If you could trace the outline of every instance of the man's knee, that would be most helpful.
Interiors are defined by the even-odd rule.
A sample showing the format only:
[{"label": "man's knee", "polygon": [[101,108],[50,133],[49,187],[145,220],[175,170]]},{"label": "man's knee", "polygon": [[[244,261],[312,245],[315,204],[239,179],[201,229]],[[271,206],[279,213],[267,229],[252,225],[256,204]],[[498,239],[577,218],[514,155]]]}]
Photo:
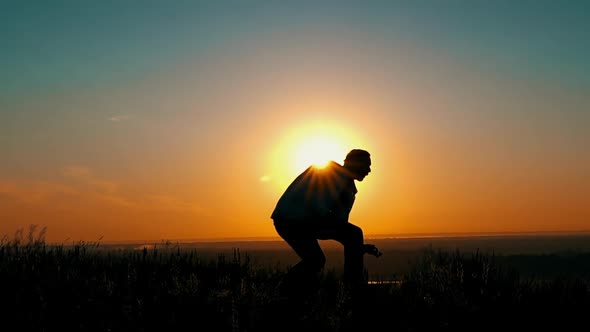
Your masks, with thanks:
[{"label": "man's knee", "polygon": [[350,224],[350,226],[347,233],[348,233],[347,236],[349,244],[354,245],[362,245],[364,241],[364,235],[362,230],[360,227]]}]

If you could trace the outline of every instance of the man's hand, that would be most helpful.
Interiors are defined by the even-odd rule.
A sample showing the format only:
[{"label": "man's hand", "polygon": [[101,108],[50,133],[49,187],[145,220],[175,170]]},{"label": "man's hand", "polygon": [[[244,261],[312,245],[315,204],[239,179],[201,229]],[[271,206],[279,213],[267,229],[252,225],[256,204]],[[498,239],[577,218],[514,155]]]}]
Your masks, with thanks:
[{"label": "man's hand", "polygon": [[376,257],[380,257],[382,254],[375,245],[371,244],[364,244],[364,253],[366,253]]}]

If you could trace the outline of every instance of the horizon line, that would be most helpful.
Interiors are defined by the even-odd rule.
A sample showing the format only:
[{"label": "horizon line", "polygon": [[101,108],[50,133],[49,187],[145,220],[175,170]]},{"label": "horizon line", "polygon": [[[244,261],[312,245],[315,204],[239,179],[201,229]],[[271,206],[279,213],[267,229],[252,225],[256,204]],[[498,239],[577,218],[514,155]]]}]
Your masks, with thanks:
[{"label": "horizon line", "polygon": [[[364,239],[376,240],[387,239],[408,239],[431,238],[447,238],[470,237],[493,237],[502,236],[506,237],[513,236],[529,236],[540,235],[544,236],[559,235],[563,236],[570,235],[590,235],[590,230],[568,230],[564,231],[519,231],[497,232],[447,232],[425,233],[402,233],[380,234],[367,234]],[[203,243],[236,242],[261,242],[284,241],[277,235],[274,236],[229,237],[203,238],[188,238],[166,239],[127,240],[95,241],[106,244],[121,244],[144,243]],[[95,242],[93,241],[72,241],[73,242]]]}]

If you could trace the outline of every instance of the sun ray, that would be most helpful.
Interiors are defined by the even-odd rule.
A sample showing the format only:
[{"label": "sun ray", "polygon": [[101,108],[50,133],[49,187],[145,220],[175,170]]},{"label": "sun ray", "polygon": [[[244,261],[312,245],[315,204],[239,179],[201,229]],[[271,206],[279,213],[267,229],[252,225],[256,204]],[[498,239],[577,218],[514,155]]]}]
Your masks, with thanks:
[{"label": "sun ray", "polygon": [[344,146],[334,138],[323,136],[317,136],[315,137],[310,137],[300,144],[300,145],[294,153],[294,161],[296,169],[304,169],[310,166],[314,166],[320,168],[322,168],[326,166],[330,160],[340,161],[346,152]]},{"label": "sun ray", "polygon": [[301,125],[292,127],[276,144],[270,159],[268,174],[277,190],[282,190],[299,174],[311,166],[322,168],[331,160],[342,164],[347,152],[352,148],[360,146],[365,146],[364,141],[359,139],[354,130],[336,122],[312,122],[304,121]]}]

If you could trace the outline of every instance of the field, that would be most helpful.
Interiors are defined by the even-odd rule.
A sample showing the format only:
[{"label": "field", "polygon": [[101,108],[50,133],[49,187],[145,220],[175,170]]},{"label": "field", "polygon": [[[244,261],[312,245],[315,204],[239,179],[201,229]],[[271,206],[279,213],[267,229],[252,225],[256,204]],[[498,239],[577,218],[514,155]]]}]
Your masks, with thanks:
[{"label": "field", "polygon": [[328,262],[321,276],[319,290],[305,306],[294,306],[278,296],[278,285],[288,266],[298,260],[282,242],[252,242],[123,244],[77,243],[54,245],[46,244],[40,235],[29,234],[28,238],[4,239],[0,245],[0,319],[9,331],[282,331],[309,329],[324,331],[379,330],[406,331],[496,331],[500,329],[572,330],[574,326],[585,326],[590,308],[590,239],[589,235],[549,236],[515,236],[458,238],[373,239],[384,253],[381,258],[367,257],[366,264],[372,283],[359,298],[354,299],[340,281],[342,250],[336,243],[322,242]]}]

